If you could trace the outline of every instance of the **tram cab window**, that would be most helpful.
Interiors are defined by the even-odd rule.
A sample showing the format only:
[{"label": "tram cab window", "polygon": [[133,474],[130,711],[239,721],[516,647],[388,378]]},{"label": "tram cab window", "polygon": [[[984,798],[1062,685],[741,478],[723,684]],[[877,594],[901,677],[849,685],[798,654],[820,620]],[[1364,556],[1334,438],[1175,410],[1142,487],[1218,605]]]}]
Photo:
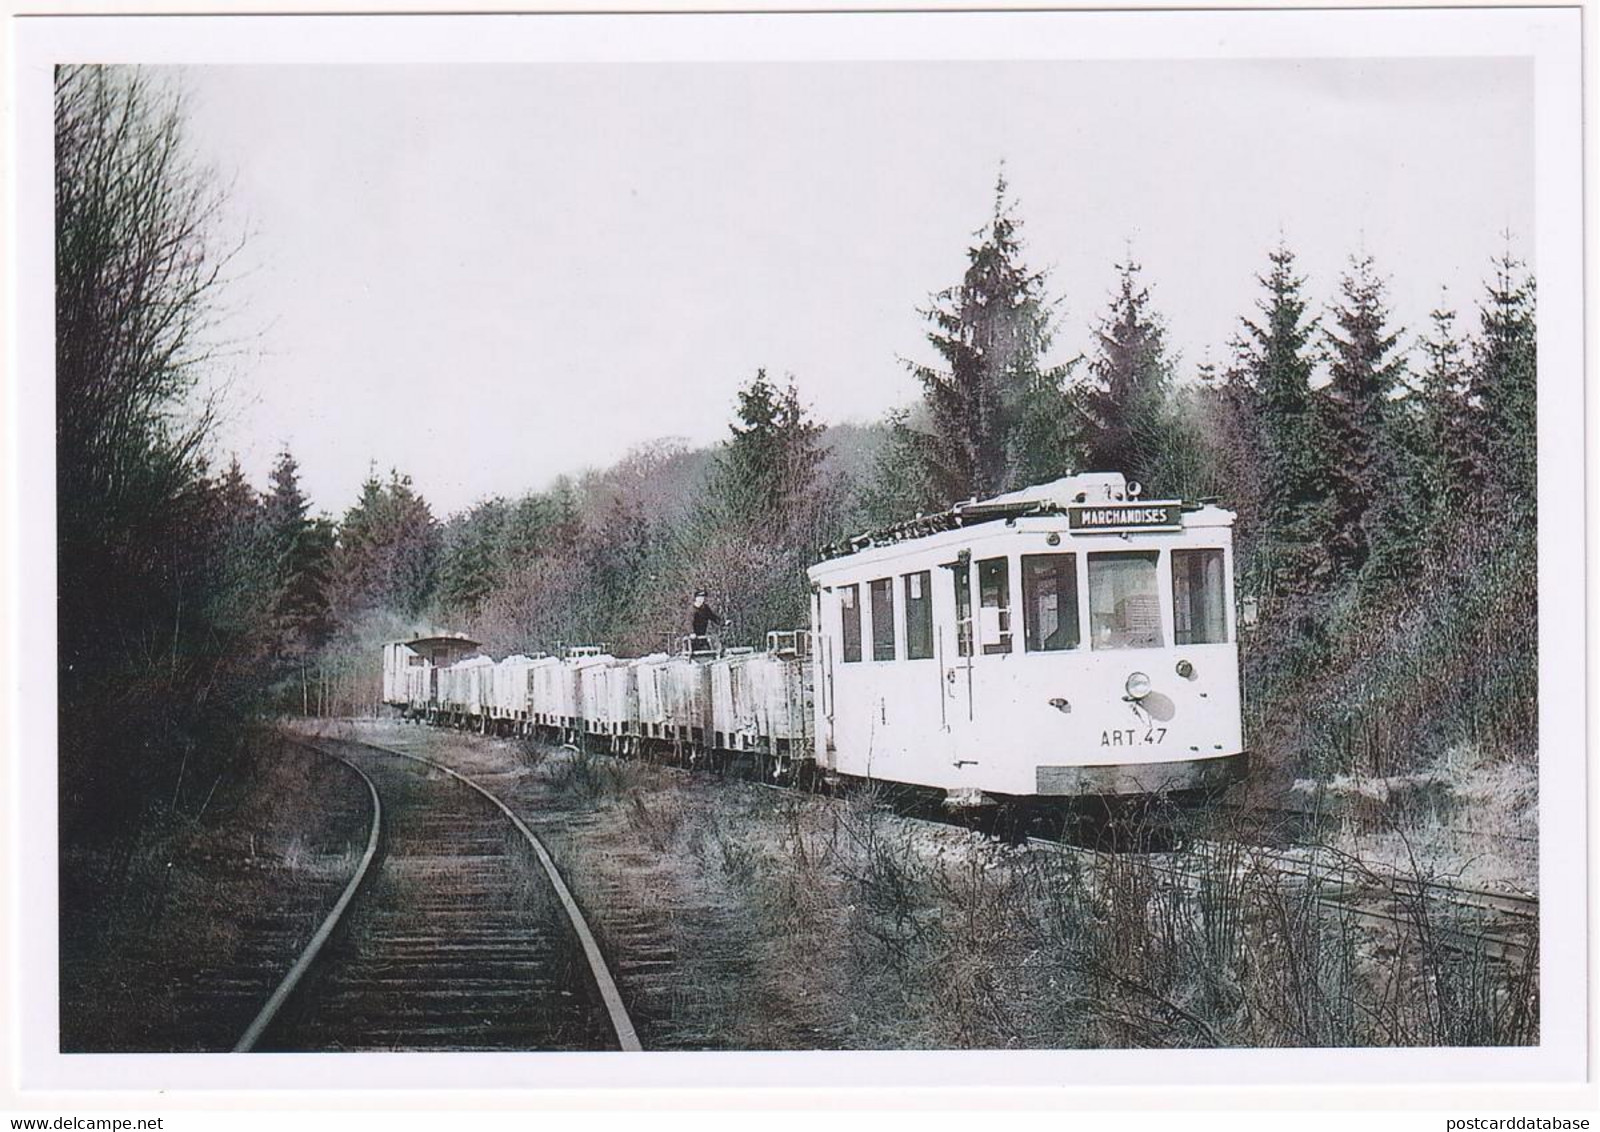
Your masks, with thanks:
[{"label": "tram cab window", "polygon": [[1075,554],[1071,554],[1022,555],[1022,579],[1024,614],[1025,648],[1028,652],[1057,651],[1075,648],[1079,643],[1078,598]]},{"label": "tram cab window", "polygon": [[872,646],[872,659],[876,661],[895,660],[893,580],[888,578],[871,581],[868,585],[871,604]]},{"label": "tram cab window", "polygon": [[1173,550],[1172,557],[1175,644],[1182,645],[1226,642],[1227,637],[1225,614],[1225,592],[1223,551],[1219,549]]},{"label": "tram cab window", "polygon": [[958,656],[969,656],[973,655],[973,633],[970,576],[970,568],[964,561],[952,567],[952,571],[957,627],[957,640]]},{"label": "tram cab window", "polygon": [[931,576],[929,571],[904,575],[907,659],[926,659],[933,657],[932,603],[930,590]]},{"label": "tram cab window", "polygon": [[1088,557],[1088,574],[1092,647],[1096,649],[1148,648],[1163,646],[1157,577],[1159,554],[1155,551],[1092,553]]},{"label": "tram cab window", "polygon": [[842,661],[847,662],[859,662],[862,658],[861,621],[859,603],[859,585],[851,585],[840,588]]},{"label": "tram cab window", "polygon": [[1001,557],[979,561],[980,635],[983,643],[982,650],[985,655],[1010,653],[1011,649],[1011,637],[1008,558]]}]

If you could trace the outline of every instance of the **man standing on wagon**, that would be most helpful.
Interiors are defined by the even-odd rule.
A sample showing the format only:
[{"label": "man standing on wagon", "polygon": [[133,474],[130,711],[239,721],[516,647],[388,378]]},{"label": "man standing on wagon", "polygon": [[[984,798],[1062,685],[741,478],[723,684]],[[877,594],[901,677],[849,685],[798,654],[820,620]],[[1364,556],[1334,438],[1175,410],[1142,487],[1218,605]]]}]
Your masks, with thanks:
[{"label": "man standing on wagon", "polygon": [[723,623],[723,619],[708,603],[705,591],[699,590],[694,593],[691,615],[691,628],[690,653],[712,651],[708,635],[709,626],[714,623],[720,627]]}]

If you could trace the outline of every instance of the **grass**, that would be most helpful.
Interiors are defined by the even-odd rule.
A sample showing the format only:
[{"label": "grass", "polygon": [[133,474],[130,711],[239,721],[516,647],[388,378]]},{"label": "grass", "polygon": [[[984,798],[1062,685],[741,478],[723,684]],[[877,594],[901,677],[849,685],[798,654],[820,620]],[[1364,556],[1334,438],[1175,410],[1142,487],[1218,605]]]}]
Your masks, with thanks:
[{"label": "grass", "polygon": [[[1212,818],[1199,838],[1144,838],[1183,847],[1156,853],[1072,851],[1012,846],[960,827],[907,819],[872,789],[830,798],[775,790],[627,760],[563,750],[544,756],[523,795],[622,973],[624,995],[637,997],[647,1048],[1054,1048],[1513,1045],[1538,1041],[1537,949],[1518,967],[1461,944],[1472,923],[1409,883],[1452,875],[1455,862],[1412,840],[1409,853],[1370,854],[1372,832],[1337,823],[1318,862],[1320,888],[1286,876],[1252,851],[1249,815]],[[1375,927],[1330,895],[1353,884],[1386,884],[1396,921]],[[1379,821],[1387,804],[1397,846],[1416,811],[1393,786],[1364,820]],[[635,977],[633,963],[670,954],[670,967]],[[451,737],[441,743],[471,745],[479,762],[493,744]],[[1504,780],[1486,763],[1479,790]]]},{"label": "grass", "polygon": [[206,981],[226,972],[249,937],[251,920],[303,900],[311,926],[352,872],[364,845],[366,825],[342,820],[329,809],[336,800],[362,815],[364,791],[344,768],[261,736],[233,776],[193,813],[168,809],[153,812],[135,835],[91,848],[71,847],[63,852],[63,872],[72,876],[72,892],[97,892],[98,898],[63,901],[61,928],[61,1046],[62,1050],[161,1051],[227,1049],[248,1022],[256,1003],[241,1018],[206,1006]]}]

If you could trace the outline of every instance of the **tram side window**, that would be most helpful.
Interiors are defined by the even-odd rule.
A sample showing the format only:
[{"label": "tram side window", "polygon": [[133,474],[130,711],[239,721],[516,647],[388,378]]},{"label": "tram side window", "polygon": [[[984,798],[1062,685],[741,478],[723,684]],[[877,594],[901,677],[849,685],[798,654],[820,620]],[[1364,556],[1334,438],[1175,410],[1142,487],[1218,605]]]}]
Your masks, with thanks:
[{"label": "tram side window", "polygon": [[862,658],[861,622],[859,604],[859,585],[851,585],[840,588],[842,660],[846,662],[859,662]]},{"label": "tram side window", "polygon": [[952,570],[957,626],[957,637],[958,655],[963,656],[971,656],[973,652],[973,634],[970,577],[970,567],[963,562],[955,566]]},{"label": "tram side window", "polygon": [[1079,644],[1079,633],[1076,558],[1075,554],[1045,554],[1022,556],[1022,577],[1025,631],[1025,649],[1030,652],[1064,650],[1074,648]]},{"label": "tram side window", "polygon": [[931,575],[929,571],[904,575],[906,621],[907,659],[927,659],[933,656],[932,602],[930,589]]},{"label": "tram side window", "polygon": [[872,639],[872,659],[876,661],[895,660],[893,584],[892,579],[886,578],[869,582],[871,605]]},{"label": "tram side window", "polygon": [[1130,551],[1089,554],[1088,573],[1092,647],[1096,649],[1147,648],[1163,646],[1157,580],[1159,552]]},{"label": "tram side window", "polygon": [[1227,637],[1225,610],[1224,553],[1219,549],[1173,550],[1172,559],[1175,643],[1183,645],[1226,642]]},{"label": "tram side window", "polygon": [[1011,649],[1011,636],[1008,559],[1003,557],[979,561],[978,566],[979,572],[980,626],[984,655],[1009,653]]}]

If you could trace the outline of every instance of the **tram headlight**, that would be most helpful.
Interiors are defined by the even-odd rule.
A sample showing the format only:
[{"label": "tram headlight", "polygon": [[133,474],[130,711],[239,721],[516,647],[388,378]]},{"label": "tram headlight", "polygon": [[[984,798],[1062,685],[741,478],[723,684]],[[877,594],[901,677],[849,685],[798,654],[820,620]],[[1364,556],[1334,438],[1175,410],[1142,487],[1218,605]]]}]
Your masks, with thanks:
[{"label": "tram headlight", "polygon": [[1177,674],[1182,678],[1189,679],[1193,677],[1195,670],[1193,664],[1185,658],[1177,662],[1176,669]]},{"label": "tram headlight", "polygon": [[1134,672],[1128,677],[1125,687],[1128,697],[1135,700],[1141,700],[1148,696],[1152,689],[1150,678],[1147,674],[1140,672]]}]

